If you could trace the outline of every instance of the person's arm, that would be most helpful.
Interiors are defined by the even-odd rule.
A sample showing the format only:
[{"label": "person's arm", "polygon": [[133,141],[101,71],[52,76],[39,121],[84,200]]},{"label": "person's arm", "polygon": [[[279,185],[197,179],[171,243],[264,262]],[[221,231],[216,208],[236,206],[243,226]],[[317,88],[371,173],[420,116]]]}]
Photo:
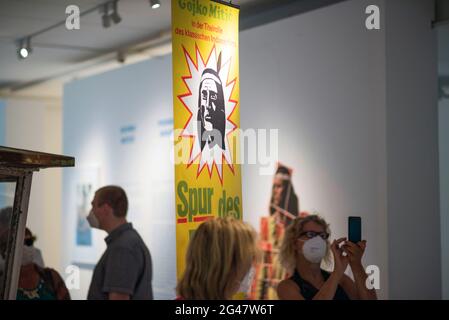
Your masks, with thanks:
[{"label": "person's arm", "polygon": [[347,252],[349,260],[349,264],[352,270],[354,277],[355,286],[357,293],[358,298],[362,300],[377,300],[377,295],[375,289],[368,289],[366,285],[366,281],[368,277],[362,264],[361,260],[365,250],[366,246],[366,241],[362,241],[357,244],[348,241],[345,243],[344,250]]},{"label": "person's arm", "polygon": [[301,293],[299,288],[294,281],[293,281],[289,279],[285,279],[280,282],[277,287],[277,291],[278,297],[281,300],[305,300]]},{"label": "person's arm", "polygon": [[111,300],[130,300],[130,295],[126,294],[124,294],[116,292],[109,292],[108,299]]}]

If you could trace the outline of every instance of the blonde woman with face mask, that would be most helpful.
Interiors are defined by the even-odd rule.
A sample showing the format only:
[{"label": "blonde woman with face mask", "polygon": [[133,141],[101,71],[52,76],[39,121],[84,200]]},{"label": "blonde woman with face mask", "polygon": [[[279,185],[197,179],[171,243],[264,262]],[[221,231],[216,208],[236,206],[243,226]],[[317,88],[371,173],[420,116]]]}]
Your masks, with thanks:
[{"label": "blonde woman with face mask", "polygon": [[37,263],[36,251],[32,244],[32,239],[35,238],[29,229],[27,227],[25,234],[24,245],[22,251],[22,259],[16,300],[70,300],[70,295],[64,281],[56,270],[49,268],[45,268]]},{"label": "blonde woman with face mask", "polygon": [[242,221],[231,218],[215,218],[202,223],[191,238],[187,252],[186,261],[186,269],[177,286],[178,299],[197,300],[228,300],[238,292],[247,292],[252,281],[253,271],[253,265],[259,258],[256,233],[252,227]]},{"label": "blonde woman with face mask", "polygon": [[[287,229],[280,250],[280,261],[292,276],[280,282],[277,288],[278,298],[286,300],[339,300],[362,299],[376,299],[376,293],[374,289],[369,290],[366,286],[367,276],[361,261],[366,245],[366,241],[362,241],[357,244],[352,243],[343,238],[338,239],[330,243],[329,239],[330,233],[329,226],[324,219],[316,215],[312,215],[295,219]],[[334,269],[330,273],[320,268],[322,260],[329,262],[331,252],[334,259]],[[354,281],[344,273],[349,264],[354,276]]]}]

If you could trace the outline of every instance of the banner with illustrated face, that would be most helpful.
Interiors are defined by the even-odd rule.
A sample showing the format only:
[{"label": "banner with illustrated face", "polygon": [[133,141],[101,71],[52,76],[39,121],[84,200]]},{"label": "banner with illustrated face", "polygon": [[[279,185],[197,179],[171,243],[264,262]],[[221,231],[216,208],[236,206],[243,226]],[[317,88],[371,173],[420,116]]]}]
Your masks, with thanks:
[{"label": "banner with illustrated face", "polygon": [[239,68],[238,41],[239,9],[233,6],[210,0],[172,0],[173,92],[175,184],[176,206],[177,266],[178,278],[183,274],[188,243],[191,236],[201,223],[209,218],[231,216],[242,220],[241,176],[240,167],[237,161],[239,147],[238,132],[240,127],[239,106]]}]

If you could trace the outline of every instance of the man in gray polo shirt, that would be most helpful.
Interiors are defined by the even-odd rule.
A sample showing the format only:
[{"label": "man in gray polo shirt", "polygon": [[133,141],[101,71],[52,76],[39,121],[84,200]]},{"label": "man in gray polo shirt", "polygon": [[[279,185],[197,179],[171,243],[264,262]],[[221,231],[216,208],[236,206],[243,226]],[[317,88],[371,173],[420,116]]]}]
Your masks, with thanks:
[{"label": "man in gray polo shirt", "polygon": [[150,253],[139,234],[126,219],[128,204],[127,196],[123,189],[117,186],[106,186],[96,191],[92,204],[92,209],[87,219],[91,227],[106,231],[108,235],[105,239],[107,248],[95,268],[88,293],[88,300],[132,300],[153,299],[152,286],[152,265]]}]

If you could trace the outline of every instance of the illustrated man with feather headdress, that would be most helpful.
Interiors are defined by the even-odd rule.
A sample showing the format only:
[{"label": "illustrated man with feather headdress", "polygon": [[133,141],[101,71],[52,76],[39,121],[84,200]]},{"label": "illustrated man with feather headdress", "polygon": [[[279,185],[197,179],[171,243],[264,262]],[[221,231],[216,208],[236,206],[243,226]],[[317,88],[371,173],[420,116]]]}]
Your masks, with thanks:
[{"label": "illustrated man with feather headdress", "polygon": [[198,129],[198,134],[202,151],[207,143],[210,149],[217,145],[222,149],[225,150],[225,130],[226,122],[225,105],[223,89],[223,85],[219,75],[221,67],[221,52],[217,62],[217,69],[207,68],[203,71],[199,88],[198,108],[197,119],[199,124]]}]

